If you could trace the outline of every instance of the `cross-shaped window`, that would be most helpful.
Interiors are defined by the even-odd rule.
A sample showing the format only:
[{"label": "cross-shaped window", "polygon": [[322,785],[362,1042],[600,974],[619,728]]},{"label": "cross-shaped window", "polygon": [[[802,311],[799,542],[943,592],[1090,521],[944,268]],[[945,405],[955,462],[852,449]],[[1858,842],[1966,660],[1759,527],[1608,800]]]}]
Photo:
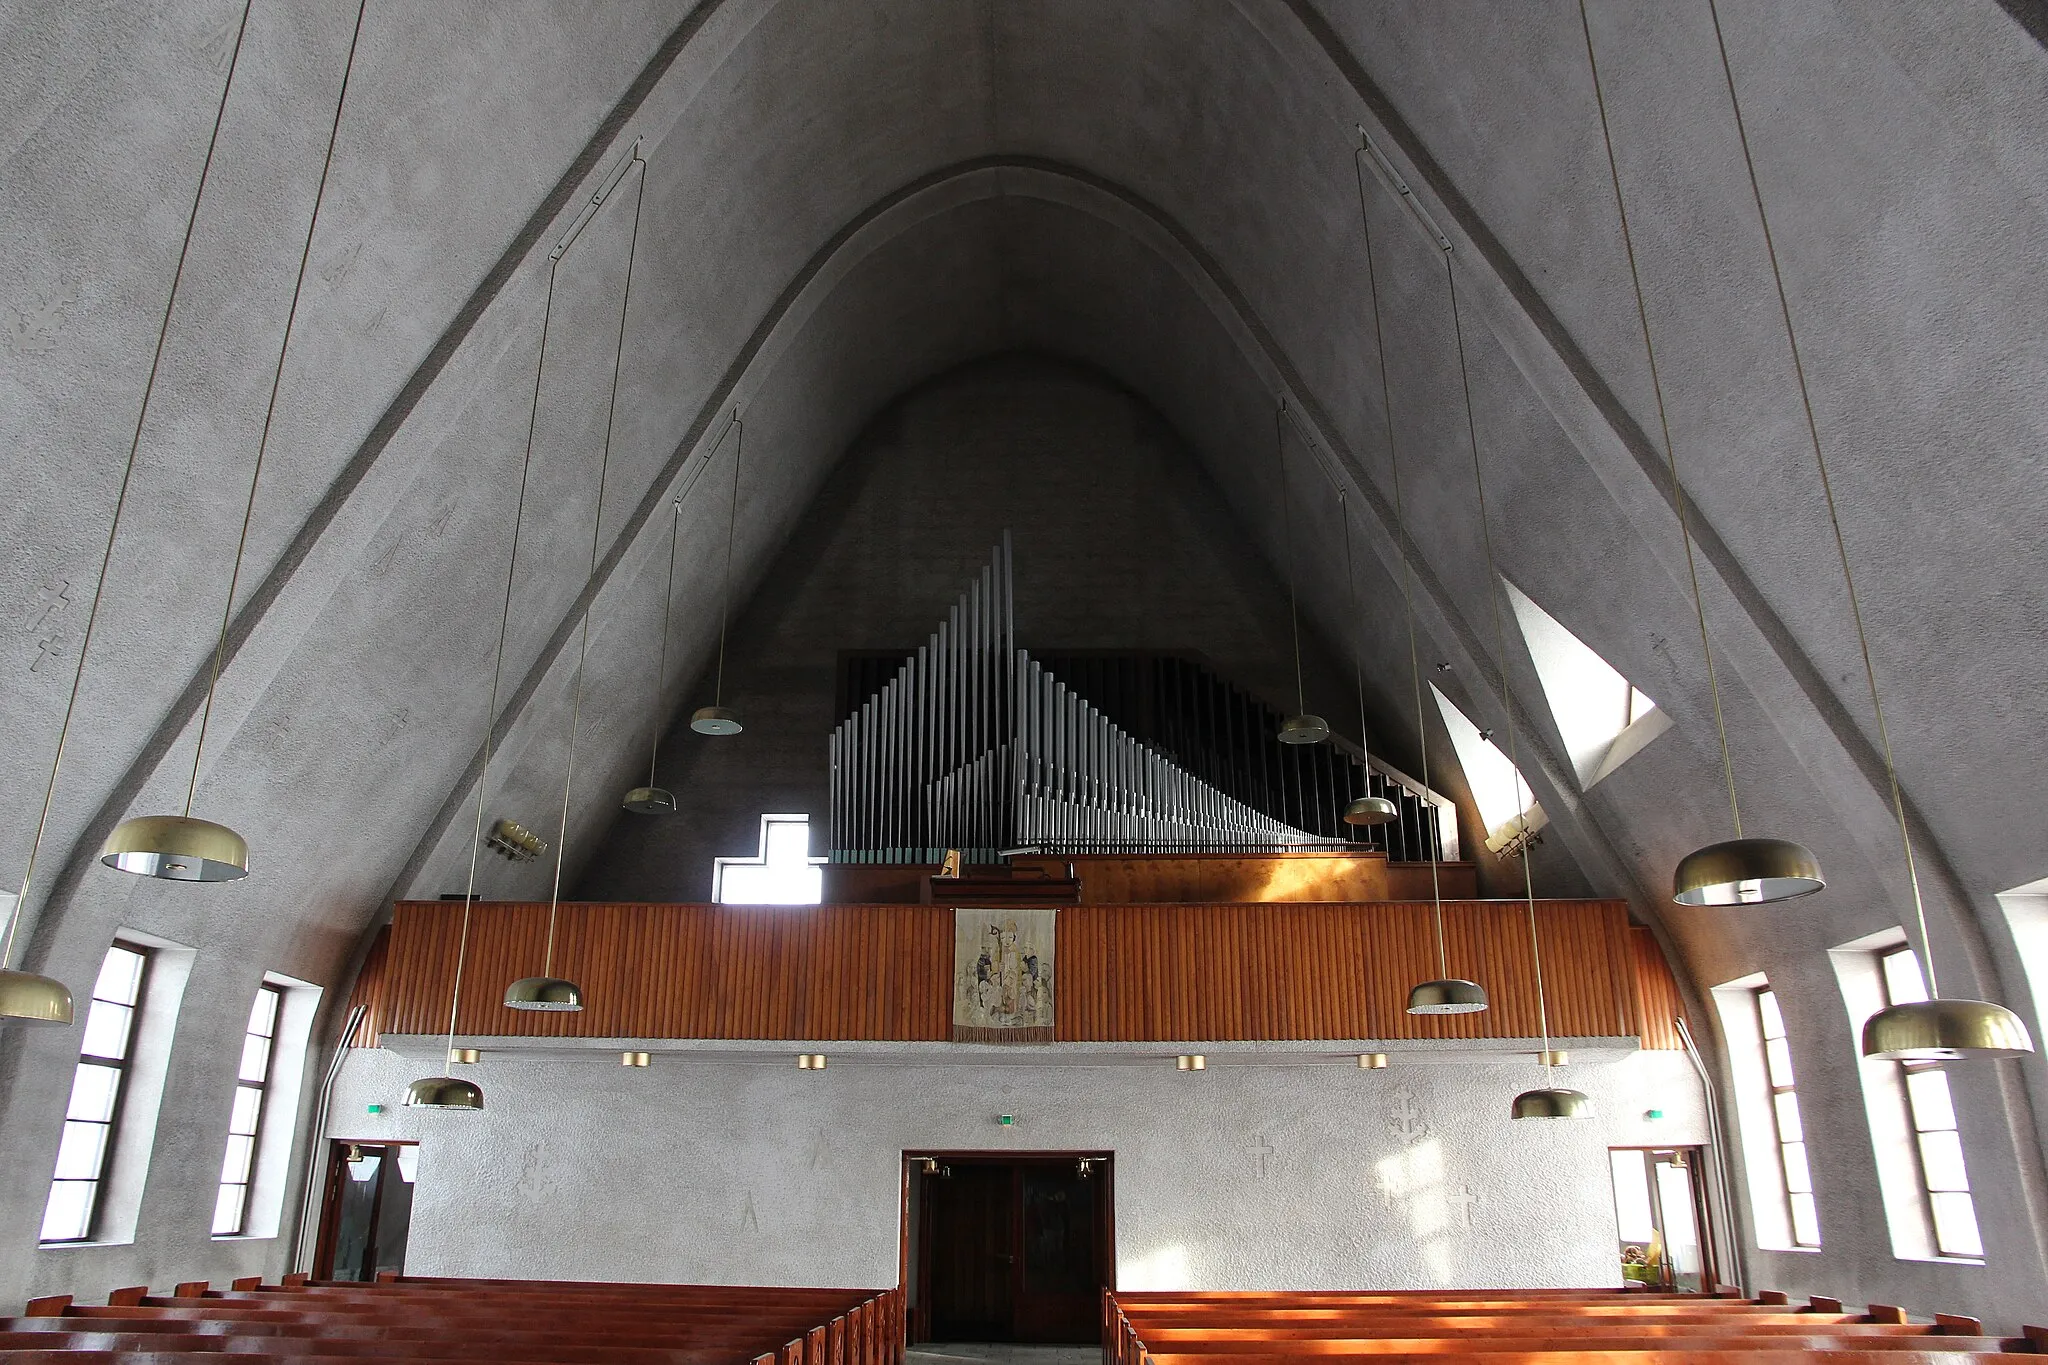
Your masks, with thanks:
[{"label": "cross-shaped window", "polygon": [[818,905],[822,895],[822,873],[819,866],[829,859],[809,856],[809,818],[807,814],[770,814],[762,816],[759,851],[752,857],[721,857],[714,860],[713,898],[717,903],[751,905]]}]

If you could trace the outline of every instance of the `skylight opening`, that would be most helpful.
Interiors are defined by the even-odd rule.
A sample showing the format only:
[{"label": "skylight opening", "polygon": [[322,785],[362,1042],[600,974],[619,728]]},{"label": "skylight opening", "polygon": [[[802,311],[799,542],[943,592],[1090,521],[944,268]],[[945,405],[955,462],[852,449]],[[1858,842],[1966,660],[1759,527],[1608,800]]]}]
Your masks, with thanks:
[{"label": "skylight opening", "polygon": [[721,857],[714,860],[713,898],[716,903],[747,905],[815,905],[822,901],[822,865],[829,859],[808,855],[810,828],[808,814],[769,814],[762,816],[759,851],[751,857]]},{"label": "skylight opening", "polygon": [[1559,731],[1582,785],[1592,787],[1670,725],[1669,717],[1650,698],[1512,583],[1503,580]]},{"label": "skylight opening", "polygon": [[1540,829],[1546,821],[1529,785],[1505,754],[1432,683],[1431,688],[1483,823],[1487,826],[1487,847],[1497,852],[1525,832]]}]

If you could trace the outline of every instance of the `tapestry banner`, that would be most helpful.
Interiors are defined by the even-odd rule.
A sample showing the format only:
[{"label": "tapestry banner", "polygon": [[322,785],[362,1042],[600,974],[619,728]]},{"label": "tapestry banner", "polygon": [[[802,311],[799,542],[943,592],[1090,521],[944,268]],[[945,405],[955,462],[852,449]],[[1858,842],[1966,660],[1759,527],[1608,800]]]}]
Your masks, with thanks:
[{"label": "tapestry banner", "polygon": [[1054,1039],[1055,947],[1056,909],[984,909],[956,908],[952,1039],[956,1042],[1006,1044],[1052,1043]]}]

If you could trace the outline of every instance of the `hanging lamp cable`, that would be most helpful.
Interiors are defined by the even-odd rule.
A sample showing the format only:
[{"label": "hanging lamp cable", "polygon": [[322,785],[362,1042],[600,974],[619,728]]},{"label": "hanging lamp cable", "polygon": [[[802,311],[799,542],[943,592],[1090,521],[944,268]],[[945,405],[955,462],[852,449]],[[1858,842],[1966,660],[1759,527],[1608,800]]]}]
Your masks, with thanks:
[{"label": "hanging lamp cable", "polygon": [[[1338,489],[1340,517],[1343,523],[1347,584],[1352,614],[1362,633],[1363,627],[1363,614],[1355,568],[1352,526],[1345,491]],[[1363,650],[1354,650],[1354,678],[1359,725],[1361,755],[1367,766],[1368,794],[1370,787],[1370,754],[1363,675]]]},{"label": "hanging lamp cable", "polygon": [[368,0],[360,0],[337,97],[329,135],[268,396],[214,656],[206,698],[201,714],[183,815],[191,815],[211,713],[224,660],[226,646],[268,444],[272,432],[283,375],[329,179]]},{"label": "hanging lamp cable", "polygon": [[1867,685],[1922,946],[1924,974],[1930,999],[1940,997],[1916,857],[1862,611],[1828,467],[1819,435],[1810,388],[1789,304],[1782,267],[1766,210],[1742,106],[1734,79],[1716,0],[1708,0],[1717,48],[1770,266],[1807,429],[1845,585]]},{"label": "hanging lamp cable", "polygon": [[1688,517],[1688,498],[1682,482],[1647,311],[1645,295],[1611,132],[1610,120],[1592,38],[1585,0],[1580,0],[1579,9],[1611,181],[1666,459],[1673,506],[1676,513],[1709,686],[1713,712],[1735,837],[1743,838],[1743,826],[1717,672]]},{"label": "hanging lamp cable", "polygon": [[656,719],[651,746],[648,784],[651,789],[655,785],[659,751],[662,736],[661,703],[665,691],[666,673],[666,654],[671,623],[674,578],[683,498],[678,494],[672,501],[672,523],[664,601],[662,633],[659,648],[655,700]]},{"label": "hanging lamp cable", "polygon": [[1508,684],[1506,639],[1499,604],[1502,585],[1492,540],[1482,465],[1476,434],[1476,419],[1454,267],[1449,252],[1444,258],[1468,440],[1487,575],[1487,591],[1498,671],[1499,699],[1505,714],[1517,812],[1519,848],[1525,891],[1525,907],[1531,945],[1546,1088],[1552,1083],[1551,1047],[1536,908],[1534,903],[1532,861],[1528,813],[1534,802],[1524,805],[1524,780],[1520,770],[1516,710]]},{"label": "hanging lamp cable", "polygon": [[[1431,792],[1430,760],[1420,672],[1412,588],[1411,541],[1406,529],[1401,472],[1392,414],[1381,303],[1377,283],[1372,234],[1364,183],[1363,150],[1354,151],[1354,166],[1364,243],[1369,294],[1371,302],[1384,430],[1390,467],[1397,542],[1402,561],[1402,590],[1423,788],[1426,794]],[[1432,898],[1440,977],[1449,978],[1446,937],[1439,872],[1441,849],[1440,845],[1430,850]]]},{"label": "hanging lamp cable", "polygon": [[1276,409],[1276,455],[1282,498],[1283,522],[1289,601],[1289,609],[1294,668],[1297,684],[1297,715],[1306,715],[1305,690],[1301,654],[1294,542],[1292,530],[1291,499],[1284,435],[1288,412],[1284,396]]},{"label": "hanging lamp cable", "polygon": [[728,543],[725,561],[718,657],[714,695],[714,706],[722,706],[722,689],[732,590],[734,550],[742,464],[744,432],[739,410],[735,408],[728,427],[736,434],[734,471],[729,516]]},{"label": "hanging lamp cable", "polygon": [[124,467],[86,621],[44,797],[20,887],[10,911],[4,939],[0,939],[0,970],[10,966],[16,933],[27,902],[33,874],[51,814],[58,781],[112,557],[122,520],[183,274],[188,259],[246,33],[250,6],[245,3],[235,38],[195,192],[183,234]]},{"label": "hanging lamp cable", "polygon": [[[630,231],[626,276],[622,293],[593,520],[592,544],[585,593],[595,584],[602,540],[602,517],[613,438],[623,353],[646,183],[646,161],[638,155],[637,146],[632,160],[639,168],[634,215]],[[543,972],[543,976],[552,976],[552,956],[555,943],[562,876],[565,862],[581,707],[585,683],[591,604],[587,602],[582,615],[568,742]]]}]

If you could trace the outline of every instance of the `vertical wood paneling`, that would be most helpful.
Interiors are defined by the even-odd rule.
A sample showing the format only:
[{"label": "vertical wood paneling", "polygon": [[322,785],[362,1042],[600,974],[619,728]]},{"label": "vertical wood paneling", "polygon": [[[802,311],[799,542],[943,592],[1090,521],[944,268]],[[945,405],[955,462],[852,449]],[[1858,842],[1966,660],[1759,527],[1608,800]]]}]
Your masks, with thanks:
[{"label": "vertical wood paneling", "polygon": [[[568,904],[560,907],[555,970],[585,986],[587,1007],[581,1014],[524,1013],[501,1005],[506,984],[542,969],[547,922],[545,903],[480,903],[474,907],[457,1029],[473,1035],[661,1038],[944,1040],[951,1032],[952,909],[928,906],[729,907],[696,905]],[[1464,901],[1444,903],[1450,970],[1486,985],[1494,1007],[1478,1015],[1421,1018],[1404,1013],[1408,987],[1439,974],[1429,903],[1074,906],[1059,912],[1057,1037],[1071,1041],[1534,1037],[1538,1028],[1534,974],[1523,903]],[[1645,1047],[1675,1048],[1682,997],[1649,932],[1630,928],[1621,902],[1554,901],[1537,903],[1551,1030],[1554,1036],[1641,1036]],[[400,903],[381,947],[372,950],[351,998],[372,1010],[365,1046],[388,1034],[432,1034],[445,1030],[462,909],[461,903]]]}]

